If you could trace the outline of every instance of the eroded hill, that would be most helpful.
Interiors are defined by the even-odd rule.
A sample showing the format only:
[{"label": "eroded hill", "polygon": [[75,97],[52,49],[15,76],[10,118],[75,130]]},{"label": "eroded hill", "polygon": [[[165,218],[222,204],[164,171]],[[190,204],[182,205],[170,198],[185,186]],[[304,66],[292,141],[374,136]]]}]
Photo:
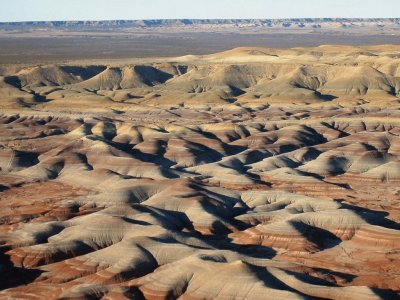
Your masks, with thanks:
[{"label": "eroded hill", "polygon": [[0,99],[0,238],[2,242],[0,297],[8,298],[199,299],[261,299],[267,296],[277,299],[396,299],[400,289],[400,98],[400,49],[395,46],[361,48],[351,47],[322,46],[310,49],[273,50],[262,48],[240,48],[218,54],[146,61],[27,66],[5,66],[1,68]]}]

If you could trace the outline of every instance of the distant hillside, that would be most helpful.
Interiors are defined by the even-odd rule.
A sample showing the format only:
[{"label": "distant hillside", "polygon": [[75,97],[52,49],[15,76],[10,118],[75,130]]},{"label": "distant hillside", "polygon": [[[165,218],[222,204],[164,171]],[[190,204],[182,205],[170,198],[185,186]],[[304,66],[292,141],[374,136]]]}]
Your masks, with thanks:
[{"label": "distant hillside", "polygon": [[130,28],[154,28],[169,27],[200,28],[217,27],[228,28],[248,27],[301,29],[361,28],[400,28],[400,18],[386,19],[343,18],[324,18],[320,19],[308,18],[297,18],[293,19],[164,19],[142,20],[123,20],[101,21],[51,21],[7,22],[0,23],[0,29],[6,30],[9,29],[17,29],[26,27],[41,28],[80,29],[107,29]]}]

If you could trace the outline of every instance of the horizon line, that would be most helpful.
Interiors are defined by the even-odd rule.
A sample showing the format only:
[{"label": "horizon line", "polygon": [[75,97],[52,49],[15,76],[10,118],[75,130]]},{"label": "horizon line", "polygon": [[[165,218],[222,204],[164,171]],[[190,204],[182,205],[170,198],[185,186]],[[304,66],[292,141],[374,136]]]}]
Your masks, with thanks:
[{"label": "horizon line", "polygon": [[373,20],[399,20],[400,22],[400,17],[294,17],[292,18],[155,18],[133,19],[72,19],[38,20],[9,21],[0,21],[0,24],[23,23],[38,22],[38,23],[61,22],[101,22],[124,21],[164,21],[195,20],[199,21],[212,20],[235,20],[239,21],[262,20],[274,21],[293,20],[308,20],[306,19],[327,21],[332,20],[366,20],[364,21]]}]

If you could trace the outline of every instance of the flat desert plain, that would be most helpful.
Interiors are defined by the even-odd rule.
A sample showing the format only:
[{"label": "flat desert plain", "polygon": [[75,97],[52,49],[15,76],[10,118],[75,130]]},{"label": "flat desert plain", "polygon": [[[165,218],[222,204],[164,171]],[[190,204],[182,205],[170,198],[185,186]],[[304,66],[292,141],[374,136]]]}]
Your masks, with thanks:
[{"label": "flat desert plain", "polygon": [[400,46],[320,46],[312,48],[275,49],[244,47],[208,55],[189,55],[170,58],[105,60],[44,64],[3,64],[0,68],[0,289],[1,299],[364,299],[400,299]]}]

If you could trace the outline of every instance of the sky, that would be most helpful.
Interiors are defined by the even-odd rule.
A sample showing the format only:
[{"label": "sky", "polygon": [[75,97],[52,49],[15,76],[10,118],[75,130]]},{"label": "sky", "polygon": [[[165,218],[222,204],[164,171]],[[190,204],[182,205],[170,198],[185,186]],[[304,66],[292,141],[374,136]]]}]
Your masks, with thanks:
[{"label": "sky", "polygon": [[263,18],[340,17],[349,17],[379,18],[400,17],[400,0],[0,0],[0,22],[21,21],[79,20],[150,19],[163,19],[186,18],[200,19],[211,18]]}]

